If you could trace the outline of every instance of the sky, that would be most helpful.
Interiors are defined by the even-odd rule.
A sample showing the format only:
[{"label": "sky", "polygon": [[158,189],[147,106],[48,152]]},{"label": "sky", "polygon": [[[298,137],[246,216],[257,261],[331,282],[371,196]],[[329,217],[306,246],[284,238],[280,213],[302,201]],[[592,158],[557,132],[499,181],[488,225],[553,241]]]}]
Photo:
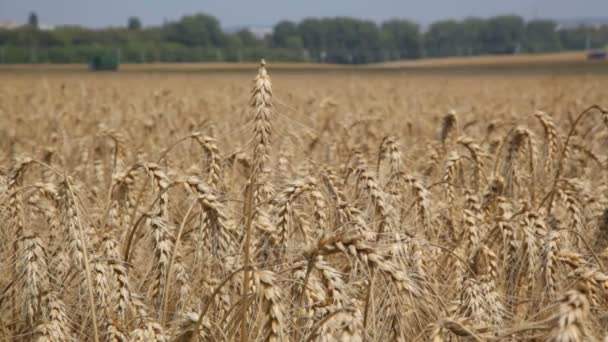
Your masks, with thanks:
[{"label": "sky", "polygon": [[408,18],[423,24],[446,18],[460,19],[469,16],[486,17],[501,14],[517,14],[527,18],[540,18],[563,19],[587,17],[608,17],[608,0],[424,0],[420,1],[408,0],[218,0],[212,1],[198,0],[0,0],[0,20],[14,20],[18,22],[25,22],[30,11],[36,11],[41,23],[52,25],[80,25],[89,27],[124,26],[129,16],[138,16],[145,25],[159,25],[165,20],[176,20],[183,15],[203,12],[216,16],[224,27],[247,26],[270,26],[284,19],[296,21],[309,17],[349,16],[377,21],[393,18]]}]

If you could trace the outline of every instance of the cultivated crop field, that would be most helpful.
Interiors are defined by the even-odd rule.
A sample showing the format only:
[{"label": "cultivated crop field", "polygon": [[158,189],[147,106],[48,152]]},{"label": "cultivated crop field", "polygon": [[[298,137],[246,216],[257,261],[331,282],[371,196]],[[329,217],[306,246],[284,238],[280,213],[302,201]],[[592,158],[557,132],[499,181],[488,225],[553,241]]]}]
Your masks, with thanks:
[{"label": "cultivated crop field", "polygon": [[269,66],[225,73],[165,73],[3,72],[0,79],[0,341],[600,341],[608,341],[608,114],[608,75],[414,75],[386,72],[276,72]]}]

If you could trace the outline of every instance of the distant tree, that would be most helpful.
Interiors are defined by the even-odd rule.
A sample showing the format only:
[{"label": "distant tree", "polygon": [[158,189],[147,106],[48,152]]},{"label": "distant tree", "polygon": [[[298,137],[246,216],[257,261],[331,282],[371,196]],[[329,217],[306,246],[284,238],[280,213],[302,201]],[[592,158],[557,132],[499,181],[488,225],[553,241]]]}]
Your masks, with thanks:
[{"label": "distant tree", "polygon": [[17,63],[31,62],[80,63],[88,62],[94,55],[115,54],[118,48],[121,52],[121,59],[126,62],[138,62],[157,61],[161,62],[230,61],[254,61],[263,58],[278,61],[317,61],[339,63],[367,63],[393,59],[406,59],[423,57],[514,53],[519,52],[545,52],[602,48],[608,45],[608,25],[596,26],[558,27],[555,22],[544,20],[525,21],[519,16],[501,16],[487,19],[469,18],[462,20],[446,20],[432,23],[427,31],[422,33],[418,24],[407,20],[396,19],[387,21],[378,26],[375,22],[345,17],[323,18],[307,18],[298,23],[283,20],[273,28],[273,33],[257,38],[249,29],[224,34],[217,18],[204,14],[187,15],[178,20],[151,27],[143,27],[138,17],[130,17],[125,27],[96,29],[74,26],[59,26],[52,30],[40,30],[37,13],[31,12],[27,25],[14,29],[0,29],[0,45],[4,49],[4,62]]},{"label": "distant tree", "polygon": [[224,33],[222,31],[218,20],[212,16],[201,13],[183,17],[177,22],[169,23],[163,27],[166,40],[188,46],[209,46],[218,47],[222,45],[224,37]]},{"label": "distant tree", "polygon": [[353,51],[353,63],[369,63],[378,62],[383,60],[381,49],[382,47],[381,32],[377,24],[372,21],[367,21],[355,20],[354,23],[355,34],[358,39],[353,39],[351,48]]},{"label": "distant tree", "polygon": [[303,49],[303,43],[302,38],[296,35],[294,35],[288,37],[284,47],[289,48],[287,49],[299,50]]},{"label": "distant tree", "polygon": [[486,53],[493,54],[507,54],[519,52],[524,41],[525,31],[525,25],[524,21],[521,17],[512,15],[506,16],[499,16],[488,19],[487,23],[481,33],[481,39]]},{"label": "distant tree", "polygon": [[137,17],[129,17],[128,19],[127,28],[130,30],[139,30],[142,28],[142,24],[141,20]]},{"label": "distant tree", "polygon": [[487,20],[479,18],[466,18],[462,23],[462,28],[463,32],[462,41],[464,52],[463,54],[468,55],[477,55],[481,54],[485,52],[481,36],[487,24]]},{"label": "distant tree", "polygon": [[400,20],[396,19],[384,22],[381,26],[383,37],[382,48],[398,52],[398,59],[417,58],[421,56],[422,41],[419,24],[406,20]]},{"label": "distant tree", "polygon": [[30,12],[28,19],[28,25],[30,28],[37,29],[39,28],[39,23],[37,14],[34,12]]},{"label": "distant tree", "polygon": [[442,20],[432,24],[426,34],[424,39],[426,47],[426,50],[429,56],[448,56],[463,55],[467,53],[464,26],[461,22],[453,20]]},{"label": "distant tree", "polygon": [[233,33],[231,34],[226,34],[224,38],[224,42],[223,46],[227,48],[239,48],[243,46],[243,43],[240,37],[237,33]]},{"label": "distant tree", "polygon": [[594,47],[601,48],[608,48],[608,24],[604,24],[597,28],[597,29],[593,37],[592,43]]},{"label": "distant tree", "polygon": [[251,47],[257,46],[261,46],[263,43],[263,41],[257,38],[250,30],[246,29],[242,29],[236,32],[244,46]]},{"label": "distant tree", "polygon": [[559,31],[560,41],[563,47],[567,50],[581,50],[586,48],[586,42],[589,36],[589,29],[585,27],[575,27],[577,28],[565,29]]},{"label": "distant tree", "polygon": [[525,41],[525,48],[527,52],[539,53],[540,52],[550,52],[559,51],[561,48],[560,38],[557,29],[557,25],[554,21],[548,20],[532,20],[526,24]]},{"label": "distant tree", "polygon": [[308,55],[315,59],[338,63],[365,63],[380,60],[383,54],[382,49],[383,35],[378,27],[374,22],[345,17],[337,17],[335,18],[318,19],[312,18],[303,20],[297,27],[297,35],[288,33],[293,31],[293,26],[285,24],[280,29],[275,29],[275,33],[283,32],[283,38],[279,40],[283,46],[296,49],[301,45],[308,51]]},{"label": "distant tree", "polygon": [[327,42],[327,21],[314,18],[308,18],[310,19],[305,19],[298,24],[298,31],[303,41],[304,48],[308,49],[311,55],[315,58],[321,58],[327,48],[326,40]]},{"label": "distant tree", "polygon": [[288,47],[288,42],[294,38],[292,37],[299,37],[299,33],[297,25],[295,23],[288,21],[282,21],[274,26],[272,36],[271,43],[273,47]]}]

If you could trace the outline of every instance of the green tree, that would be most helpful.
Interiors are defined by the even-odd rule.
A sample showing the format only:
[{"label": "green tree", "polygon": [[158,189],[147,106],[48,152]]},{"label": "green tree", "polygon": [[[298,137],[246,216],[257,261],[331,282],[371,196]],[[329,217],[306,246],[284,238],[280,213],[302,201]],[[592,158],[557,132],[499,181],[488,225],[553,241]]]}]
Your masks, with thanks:
[{"label": "green tree", "polygon": [[251,47],[257,47],[262,46],[264,42],[256,37],[250,30],[246,29],[242,29],[236,32],[244,46]]},{"label": "green tree", "polygon": [[381,27],[383,38],[382,48],[397,52],[396,58],[405,59],[419,58],[422,53],[422,38],[419,25],[411,21],[395,19],[382,23]]},{"label": "green tree", "polygon": [[243,43],[239,35],[235,33],[231,34],[226,34],[224,38],[224,42],[223,46],[227,48],[239,48],[243,47]]},{"label": "green tree", "polygon": [[321,60],[337,63],[366,63],[381,60],[382,52],[380,49],[382,42],[382,36],[378,27],[373,21],[365,21],[344,17],[338,17],[319,20],[313,19],[307,19],[300,23],[299,28],[303,44],[312,56]]},{"label": "green tree", "polygon": [[384,22],[380,27],[373,22],[348,17],[322,18],[308,18],[298,23],[284,21],[273,27],[273,33],[259,39],[247,29],[228,34],[223,33],[216,18],[203,14],[186,16],[177,21],[154,27],[143,27],[136,17],[130,18],[126,27],[96,29],[74,26],[61,26],[51,30],[38,30],[38,16],[32,11],[28,25],[14,29],[0,29],[0,45],[3,49],[5,62],[35,62],[80,63],[88,62],[93,56],[121,52],[121,59],[126,62],[184,62],[224,60],[229,61],[254,61],[263,58],[278,61],[321,61],[339,63],[366,63],[394,59],[415,58],[429,56],[443,56],[511,53],[518,52],[544,52],[606,47],[608,40],[608,25],[588,27],[558,28],[554,22],[546,20],[534,20],[527,22],[516,16],[501,16],[488,19],[470,18],[460,21],[446,20],[433,23],[425,34],[421,33],[418,24],[410,21],[397,19]]},{"label": "green tree", "polygon": [[284,47],[289,49],[296,50],[302,50],[303,48],[303,42],[301,37],[295,35],[293,36],[288,37],[286,43]]},{"label": "green tree", "polygon": [[327,45],[327,27],[326,22],[316,18],[309,18],[302,21],[298,24],[298,30],[303,42],[304,48],[308,50],[312,58],[318,60],[323,61],[326,53]]},{"label": "green tree", "polygon": [[39,23],[37,14],[34,12],[30,12],[28,19],[28,26],[33,29],[38,29],[39,27]]},{"label": "green tree", "polygon": [[282,21],[274,26],[272,36],[271,43],[273,47],[288,47],[288,41],[294,37],[299,37],[299,33],[297,25],[295,23],[288,21]]},{"label": "green tree", "polygon": [[560,38],[557,29],[557,25],[554,21],[548,20],[534,20],[526,23],[525,42],[525,50],[528,52],[538,53],[539,52],[552,52],[561,50]]},{"label": "green tree", "polygon": [[130,30],[139,30],[142,28],[142,24],[141,20],[137,17],[131,17],[129,18],[128,19],[127,28]]},{"label": "green tree", "polygon": [[449,56],[462,55],[466,54],[466,47],[464,27],[461,22],[453,20],[444,20],[433,23],[430,27],[425,36],[425,41],[426,51],[429,56]]},{"label": "green tree", "polygon": [[589,30],[584,27],[576,27],[578,28],[565,29],[559,30],[560,42],[566,50],[581,50],[586,48],[586,41],[589,34]]},{"label": "green tree", "polygon": [[488,19],[487,23],[481,33],[481,39],[485,52],[491,54],[510,54],[520,52],[524,40],[525,32],[525,26],[524,21],[520,16],[499,16]]},{"label": "green tree", "polygon": [[196,46],[219,47],[223,44],[224,35],[220,27],[219,21],[214,17],[202,13],[194,15],[182,17],[179,22],[170,23],[163,28],[164,35],[166,40],[188,46]]},{"label": "green tree", "polygon": [[465,55],[477,55],[485,53],[484,46],[481,37],[484,30],[487,24],[486,20],[479,18],[466,18],[462,23],[462,30],[463,34],[462,39],[462,47]]}]

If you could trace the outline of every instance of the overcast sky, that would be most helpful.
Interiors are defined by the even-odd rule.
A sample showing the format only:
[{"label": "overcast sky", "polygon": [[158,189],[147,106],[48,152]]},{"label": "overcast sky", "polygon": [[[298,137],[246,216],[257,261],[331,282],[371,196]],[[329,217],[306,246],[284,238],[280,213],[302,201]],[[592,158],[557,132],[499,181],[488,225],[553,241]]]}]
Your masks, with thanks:
[{"label": "overcast sky", "polygon": [[223,27],[246,25],[272,25],[282,19],[297,20],[307,17],[350,16],[378,21],[396,17],[413,19],[423,24],[439,19],[473,16],[485,17],[500,14],[518,14],[527,18],[540,17],[557,19],[583,17],[608,17],[608,0],[414,0],[217,0],[213,1],[195,0],[0,0],[0,20],[9,19],[24,23],[30,11],[37,12],[41,23],[54,25],[73,24],[94,27],[125,25],[128,16],[139,16],[145,25],[153,25],[162,23],[164,19],[174,20],[185,14],[203,12],[216,16],[221,22]]}]

